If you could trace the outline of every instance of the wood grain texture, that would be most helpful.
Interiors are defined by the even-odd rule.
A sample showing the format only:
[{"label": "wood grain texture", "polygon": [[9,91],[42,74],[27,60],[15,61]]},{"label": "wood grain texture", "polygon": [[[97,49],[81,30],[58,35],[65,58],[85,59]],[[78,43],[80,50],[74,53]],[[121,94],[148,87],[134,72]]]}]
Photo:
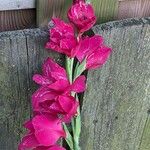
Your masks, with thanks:
[{"label": "wood grain texture", "polygon": [[59,17],[63,19],[66,19],[67,17],[67,11],[71,5],[72,4],[72,0],[66,0],[68,1],[64,0],[37,0],[37,24],[39,27],[43,27],[48,25],[48,23],[51,19],[53,17]]},{"label": "wood grain texture", "polygon": [[32,28],[36,26],[36,14],[35,9],[29,9],[25,10],[16,10],[4,11],[0,11],[0,32],[3,31],[20,30],[18,29]]},{"label": "wood grain texture", "polygon": [[[147,17],[150,16],[150,0],[85,0],[88,2],[92,3],[94,7],[97,18],[97,23],[101,23],[108,22],[108,21],[121,19],[137,17],[139,18],[143,17]],[[52,16],[60,17],[64,19],[66,19],[66,13],[68,9],[72,2],[72,0],[68,1],[62,0],[37,0],[37,24],[39,27],[42,26],[47,26],[48,22],[50,21]]]},{"label": "wood grain texture", "polygon": [[121,19],[128,18],[137,17],[141,18],[142,17],[146,17],[150,16],[150,0],[127,0],[125,1],[120,1],[118,7],[118,12],[117,19]]},{"label": "wood grain texture", "polygon": [[32,80],[32,77],[34,73],[42,72],[40,68],[43,60],[49,56],[62,63],[61,56],[53,52],[49,52],[44,49],[44,45],[48,38],[47,32],[36,29],[29,30],[25,30],[8,32],[4,32],[0,33],[0,121],[0,150],[16,150],[18,142],[21,138],[24,131],[22,124],[25,120],[30,118],[31,111],[30,106],[31,102],[30,101],[31,94],[35,89],[35,85]]},{"label": "wood grain texture", "polygon": [[13,10],[24,9],[35,8],[35,0],[0,0],[0,11],[5,10]]},{"label": "wood grain texture", "polygon": [[[37,25],[40,26],[47,26],[47,25],[50,20],[52,16],[60,17],[64,19],[66,19],[67,15],[66,14],[68,9],[72,3],[72,1],[56,0],[37,0]],[[98,22],[105,22],[109,20],[114,20],[114,19],[117,15],[118,1],[116,0],[91,0],[90,2],[92,3],[95,9]]]},{"label": "wood grain texture", "polygon": [[105,22],[114,20],[116,18],[118,10],[118,0],[91,0],[89,1],[93,4],[95,11],[95,12],[97,19],[97,23],[103,23]]},{"label": "wood grain texture", "polygon": [[100,69],[92,71],[89,71],[87,78],[87,90],[84,97],[82,111],[82,125],[81,144],[82,150],[150,150],[150,18],[135,20],[137,19],[131,19],[120,21],[107,23],[93,28],[94,32],[97,34],[103,35],[105,40],[107,44],[113,48],[113,51],[111,56],[107,63]]}]

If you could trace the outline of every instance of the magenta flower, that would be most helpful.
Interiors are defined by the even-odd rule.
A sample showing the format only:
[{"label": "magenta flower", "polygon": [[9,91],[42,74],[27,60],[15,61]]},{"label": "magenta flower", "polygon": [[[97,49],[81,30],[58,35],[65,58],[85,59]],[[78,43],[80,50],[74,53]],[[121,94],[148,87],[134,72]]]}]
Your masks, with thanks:
[{"label": "magenta flower", "polygon": [[76,56],[79,61],[82,62],[85,57],[86,57],[89,52],[92,52],[96,49],[100,47],[103,43],[103,39],[102,37],[98,35],[94,35],[93,37],[85,37],[85,38],[80,40],[78,44],[72,51],[72,56],[74,57]]},{"label": "magenta flower", "polygon": [[47,87],[49,88],[55,91],[56,91],[61,94],[70,94],[71,91],[78,93],[84,92],[86,87],[85,81],[86,79],[84,75],[82,75],[77,78],[76,79],[71,85],[68,80],[68,84],[66,84],[66,81],[64,84],[64,80],[59,80],[54,83],[51,84]]},{"label": "magenta flower", "polygon": [[[87,69],[94,69],[101,66],[105,63],[109,56],[111,52],[111,48],[106,47],[103,42],[103,38],[98,35],[91,37],[83,37],[83,33],[91,28],[96,22],[96,18],[93,7],[84,0],[73,0],[73,4],[68,13],[68,17],[71,23],[67,23],[57,18],[53,18],[49,25],[51,26],[49,32],[50,36],[49,40],[46,44],[46,48],[54,50],[58,52],[66,55],[66,70],[55,62],[50,58],[45,61],[42,67],[42,74],[36,74],[33,76],[33,80],[40,85],[39,89],[33,93],[32,98],[33,118],[25,123],[24,126],[28,131],[27,133],[19,145],[18,150],[64,150],[66,149],[57,145],[59,138],[65,138],[66,142],[71,149],[75,149],[80,150],[79,140],[81,129],[80,108],[79,104],[80,100],[78,96],[78,93],[84,92],[86,87],[86,78],[82,73]],[[72,121],[72,122],[69,127],[64,123],[68,123]],[[74,61],[74,57],[76,57],[78,61]]]},{"label": "magenta flower", "polygon": [[71,91],[78,93],[83,92],[85,89],[85,80],[86,80],[85,76],[79,76],[71,85],[67,77],[66,72],[63,68],[49,58],[48,58],[43,65],[42,71],[43,69],[42,75],[37,74],[33,76],[33,80],[37,83],[41,85],[41,87],[34,93],[32,97],[32,101],[33,111],[36,113],[40,112],[41,113],[45,113],[58,114],[62,116],[62,118],[65,122],[69,122],[73,116],[77,113],[78,102],[71,95]]},{"label": "magenta flower", "polygon": [[53,25],[55,26],[51,28],[49,32],[50,32],[50,39],[48,43],[47,41],[46,48],[55,50],[56,51],[60,53],[63,53],[69,56],[70,56],[70,55],[72,48],[76,46],[76,40],[73,26],[71,24],[63,22],[63,21],[57,18],[53,18],[52,21]]},{"label": "magenta flower", "polygon": [[101,46],[103,47],[100,47],[93,52],[88,55],[86,61],[86,68],[89,69],[95,69],[102,66],[107,60],[110,55],[112,50],[111,49],[111,48],[105,46]]},{"label": "magenta flower", "polygon": [[84,91],[85,89],[85,76],[79,76],[74,82],[73,84],[69,84],[68,87],[61,86],[60,82],[56,82],[53,84],[48,85],[50,86],[43,86],[40,88],[33,94],[32,99],[32,104],[34,112],[47,113],[54,114],[58,114],[62,116],[63,121],[68,122],[72,119],[71,118],[77,114],[78,103],[75,99],[74,97],[70,96],[72,90],[73,91],[79,93]]},{"label": "magenta flower", "polygon": [[37,90],[37,91],[33,93],[32,98],[32,102],[33,112],[36,113],[41,112],[39,113],[45,112],[49,112],[49,106],[53,104],[55,101],[55,100],[59,95],[58,93],[54,91],[49,89],[48,87],[43,86],[41,87]]},{"label": "magenta flower", "polygon": [[102,67],[103,63],[104,65],[111,53],[111,48],[105,46],[101,46],[103,47],[100,47],[92,53],[88,55],[87,59],[86,60],[86,68],[89,69],[95,69],[99,67]]},{"label": "magenta flower", "polygon": [[48,115],[44,114],[46,115],[39,115],[35,116],[32,120],[28,121],[24,124],[24,127],[28,129],[29,131],[25,137],[23,138],[21,143],[20,144],[18,149],[21,150],[33,149],[38,147],[41,146],[52,148],[61,137],[66,137],[66,134],[63,129],[61,124],[60,119],[59,119],[55,116]]},{"label": "magenta flower", "polygon": [[93,7],[89,4],[86,3],[82,1],[78,2],[79,1],[75,1],[75,4],[71,6],[71,7],[68,12],[68,17],[70,21],[71,22],[78,28],[79,32],[84,32],[88,30],[94,25],[96,21],[96,17],[95,16]]},{"label": "magenta flower", "polygon": [[42,93],[45,94],[44,91],[47,91],[47,88],[50,89],[48,93],[46,93],[50,96],[51,94],[51,98],[49,99],[53,99],[56,96],[62,94],[70,94],[71,91],[73,91],[77,93],[83,92],[85,89],[85,80],[86,80],[85,76],[79,76],[71,85],[70,83],[67,76],[66,70],[62,67],[60,66],[51,59],[49,57],[44,63],[42,67],[42,75],[37,74],[33,76],[33,79],[36,83],[42,85],[40,86],[44,86],[39,90],[40,92],[38,93]]},{"label": "magenta flower", "polygon": [[105,63],[109,56],[111,52],[111,48],[104,46],[103,42],[103,38],[101,36],[97,35],[96,35],[92,37],[86,37],[85,39],[81,39],[79,42],[79,43],[76,48],[73,49],[72,54],[72,55],[77,57],[77,58],[81,63],[85,58],[86,60],[86,69],[94,69],[98,67],[100,67]]},{"label": "magenta flower", "polygon": [[33,76],[33,79],[36,83],[44,86],[49,85],[59,80],[62,80],[68,84],[68,81],[66,72],[64,68],[60,66],[56,63],[50,58],[47,58],[44,63],[42,67],[42,75],[37,74]]},{"label": "magenta flower", "polygon": [[50,89],[48,93],[48,95],[51,95],[51,99],[52,99],[56,96],[62,94],[71,93],[69,92],[73,91],[77,93],[83,92],[85,89],[85,80],[86,80],[85,76],[79,76],[71,85],[70,83],[67,76],[66,70],[62,67],[60,66],[51,59],[49,57],[44,63],[42,67],[42,75],[37,74],[33,76],[33,80],[38,84],[39,84],[44,87],[42,88],[41,88],[39,93],[41,93],[45,94],[44,91],[47,91],[46,88],[48,88]]},{"label": "magenta flower", "polygon": [[51,94],[48,94],[52,91],[48,89],[47,90],[42,87],[34,93],[32,97],[32,101],[33,109],[36,114],[46,113],[54,115],[59,115],[59,118],[64,122],[70,122],[72,117],[76,115],[77,113],[77,109],[79,105],[79,104],[75,99],[74,97],[65,95],[58,95],[53,99],[51,99]]},{"label": "magenta flower", "polygon": [[67,122],[67,123],[71,121],[71,120],[77,113],[77,109],[79,105],[79,104],[75,99],[74,97],[70,96],[59,96],[55,102],[49,107],[49,110],[54,113],[62,115],[63,116],[59,116],[62,117],[63,122]]}]

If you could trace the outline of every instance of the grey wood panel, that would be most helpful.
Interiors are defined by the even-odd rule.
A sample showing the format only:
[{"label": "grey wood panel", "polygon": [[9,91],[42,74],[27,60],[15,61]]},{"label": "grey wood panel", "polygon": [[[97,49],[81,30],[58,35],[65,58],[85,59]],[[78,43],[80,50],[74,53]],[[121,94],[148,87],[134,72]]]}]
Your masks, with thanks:
[{"label": "grey wood panel", "polygon": [[35,8],[35,0],[0,0],[0,11],[5,10],[13,10],[24,9]]},{"label": "grey wood panel", "polygon": [[82,111],[82,125],[81,144],[82,150],[150,150],[150,18],[146,18],[144,19],[129,19],[121,21],[107,23],[93,28],[94,32],[97,34],[103,35],[105,39],[107,44],[113,48],[113,52],[110,58],[106,64],[100,69],[92,71],[89,71],[88,75],[87,86],[87,90],[84,97]]},{"label": "grey wood panel", "polygon": [[62,58],[61,56],[53,52],[48,51],[43,48],[48,38],[47,32],[39,29],[32,29],[30,30],[25,30],[8,32],[4,32],[0,33],[0,150],[16,150],[18,142],[21,138],[24,131],[22,124],[25,120],[30,118],[31,112],[31,106],[30,100],[31,94],[36,88],[36,87],[32,80],[32,75],[35,73],[40,72],[42,63],[44,59],[50,56],[56,60],[56,61],[61,62]]}]

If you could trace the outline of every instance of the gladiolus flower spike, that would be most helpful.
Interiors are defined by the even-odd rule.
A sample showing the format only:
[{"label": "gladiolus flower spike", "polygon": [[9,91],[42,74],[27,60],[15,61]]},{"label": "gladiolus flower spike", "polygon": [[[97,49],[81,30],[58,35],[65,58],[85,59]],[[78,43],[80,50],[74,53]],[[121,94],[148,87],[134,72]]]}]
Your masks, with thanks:
[{"label": "gladiolus flower spike", "polygon": [[[29,120],[24,123],[24,127],[28,130],[18,147],[18,150],[65,150],[65,148],[58,145],[58,141],[62,138],[65,139],[69,147],[73,150],[80,150],[79,141],[81,129],[80,108],[80,102],[78,97],[78,93],[84,92],[86,88],[86,77],[82,74],[85,70],[94,69],[102,66],[106,61],[109,57],[111,53],[111,48],[105,45],[103,37],[99,35],[95,35],[91,37],[86,36],[82,36],[84,32],[89,30],[94,25],[96,21],[96,17],[92,5],[85,2],[85,0],[73,0],[73,3],[67,14],[69,19],[70,23],[67,23],[62,20],[58,18],[52,18],[51,24],[51,28],[49,30],[50,35],[49,40],[46,44],[46,48],[66,55],[66,69],[59,65],[52,58],[48,58],[44,61],[41,74],[35,74],[33,77],[33,81],[39,85],[39,88],[33,93],[32,97],[32,101],[33,117]],[[72,129],[71,133],[66,124],[70,123]],[[73,61],[76,57],[77,62]]]}]

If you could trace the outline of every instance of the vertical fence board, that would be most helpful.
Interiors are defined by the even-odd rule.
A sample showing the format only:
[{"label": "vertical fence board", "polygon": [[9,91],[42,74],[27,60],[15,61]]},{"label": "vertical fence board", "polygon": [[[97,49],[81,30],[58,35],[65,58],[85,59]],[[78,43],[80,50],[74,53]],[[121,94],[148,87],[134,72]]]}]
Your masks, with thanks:
[{"label": "vertical fence board", "polygon": [[[150,145],[149,141],[150,137],[150,103],[149,99],[150,93],[150,47],[149,43],[150,39],[150,18],[137,20],[135,19],[126,20],[119,22],[114,22],[99,26],[94,27],[94,32],[103,35],[107,44],[113,47],[113,53],[105,66],[98,70],[89,72],[87,81],[88,87],[87,92],[85,93],[82,110],[82,125],[81,146],[83,150],[150,150]],[[5,150],[9,149],[13,150],[17,150],[17,144],[24,131],[22,125],[25,119],[30,117],[30,99],[31,93],[36,89],[35,85],[32,81],[32,75],[40,71],[41,64],[48,55],[54,58],[62,64],[62,56],[52,52],[49,53],[43,49],[48,37],[47,32],[35,29],[12,32],[6,32],[0,33],[0,92],[0,120],[1,118],[0,127],[0,149]]]},{"label": "vertical fence board", "polygon": [[[72,3],[72,0],[68,1],[60,0],[38,0],[37,3],[37,25],[39,26],[43,26],[47,25],[48,21],[50,21],[51,17],[54,16],[60,17],[66,19],[66,13],[69,7]],[[116,0],[90,0],[90,1],[94,6],[96,13],[97,19],[98,17],[98,22],[105,22],[109,20],[114,20],[114,19],[117,15],[118,1]]]},{"label": "vertical fence board", "polygon": [[31,94],[35,89],[35,85],[32,80],[32,76],[36,71],[36,73],[40,70],[41,64],[45,58],[49,56],[54,57],[59,63],[61,60],[61,56],[55,53],[49,52],[44,49],[45,42],[46,42],[48,37],[47,32],[36,29],[31,30],[27,30],[12,32],[4,32],[0,33],[0,92],[0,121],[0,150],[17,150],[17,144],[21,137],[23,133],[23,129],[22,125],[26,118],[30,119],[30,98]]},{"label": "vertical fence board", "polygon": [[150,16],[150,1],[148,0],[129,0],[125,1],[120,1],[118,7],[117,19],[121,19],[135,17],[146,17]]},{"label": "vertical fence board", "polygon": [[118,0],[90,0],[90,1],[93,5],[95,9],[97,20],[98,23],[101,23],[113,20],[116,18],[118,10]]},{"label": "vertical fence board", "polygon": [[32,28],[36,27],[36,16],[35,9],[28,9],[24,10],[14,10],[4,11],[0,11],[0,32],[4,31],[19,30],[19,29]]},{"label": "vertical fence board", "polygon": [[1,3],[0,7],[0,11],[5,10],[13,10],[24,9],[35,8],[35,0],[7,0],[3,1],[5,0],[0,0],[0,5]]},{"label": "vertical fence board", "polygon": [[87,86],[87,90],[85,93],[82,110],[82,126],[81,145],[82,149],[89,150],[146,150],[150,149],[150,141],[149,143],[150,135],[149,133],[150,129],[150,115],[149,111],[150,107],[150,50],[150,18],[138,20],[134,19],[115,22],[109,23],[99,26],[94,27],[94,31],[95,33],[103,35],[108,45],[112,46],[113,52],[110,58],[107,63],[102,68],[95,71],[90,71],[88,74]]},{"label": "vertical fence board", "polygon": [[67,10],[68,10],[70,5],[72,4],[72,0],[67,1],[65,0],[37,0],[37,24],[38,26],[42,26],[42,27],[46,25],[46,27],[49,21],[50,21],[52,16],[55,17],[59,17],[65,19],[66,19],[67,15]]}]

